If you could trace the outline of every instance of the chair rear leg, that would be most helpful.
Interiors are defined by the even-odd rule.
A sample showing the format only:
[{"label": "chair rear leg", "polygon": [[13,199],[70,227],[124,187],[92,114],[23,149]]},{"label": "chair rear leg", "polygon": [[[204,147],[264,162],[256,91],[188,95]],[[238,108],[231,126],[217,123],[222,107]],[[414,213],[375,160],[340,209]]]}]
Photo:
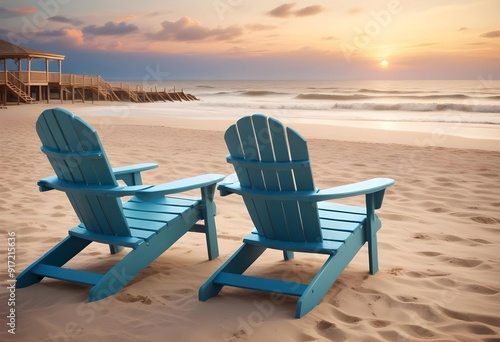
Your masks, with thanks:
[{"label": "chair rear leg", "polygon": [[288,251],[284,250],[283,252],[284,260],[288,261],[289,260],[293,259],[294,257],[294,252],[292,251]]},{"label": "chair rear leg", "polygon": [[123,246],[109,245],[111,255],[112,254],[116,254],[120,252],[124,249]]}]

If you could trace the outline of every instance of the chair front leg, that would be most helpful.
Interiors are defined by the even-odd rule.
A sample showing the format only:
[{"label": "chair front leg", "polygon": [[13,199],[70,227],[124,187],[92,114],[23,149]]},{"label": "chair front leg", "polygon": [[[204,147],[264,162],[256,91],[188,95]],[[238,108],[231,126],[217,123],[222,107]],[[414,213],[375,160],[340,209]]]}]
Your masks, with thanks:
[{"label": "chair front leg", "polygon": [[201,188],[202,202],[202,213],[204,221],[207,246],[208,254],[209,259],[211,260],[218,257],[219,253],[215,220],[216,210],[216,206],[214,200],[214,196],[216,184],[214,184]]},{"label": "chair front leg", "polygon": [[375,222],[375,204],[376,199],[374,194],[366,194],[366,208],[367,212],[366,225],[366,239],[368,243],[369,263],[369,268],[370,274],[375,274],[378,270],[378,256],[377,235],[376,237],[377,228]]}]

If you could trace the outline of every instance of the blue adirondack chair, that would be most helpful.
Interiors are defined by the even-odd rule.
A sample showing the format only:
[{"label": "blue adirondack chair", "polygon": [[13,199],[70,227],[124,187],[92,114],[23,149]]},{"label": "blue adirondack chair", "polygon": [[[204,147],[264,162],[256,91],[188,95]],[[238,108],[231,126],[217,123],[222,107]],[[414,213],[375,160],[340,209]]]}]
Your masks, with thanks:
[{"label": "blue adirondack chair", "polygon": [[[272,292],[300,297],[296,309],[296,318],[302,317],[318,304],[337,278],[364,244],[368,241],[370,274],[374,274],[378,269],[376,233],[382,225],[374,211],[381,207],[385,189],[395,183],[392,179],[378,178],[319,191],[314,185],[306,142],[303,137],[291,128],[285,128],[281,122],[263,115],[257,114],[242,118],[225,132],[225,140],[230,153],[226,160],[234,166],[237,177],[233,182],[227,180],[218,185],[222,196],[234,193],[241,195],[252,220],[256,228],[244,239],[243,246],[215,272],[199,290],[199,300],[204,301],[218,294],[225,285],[242,288]],[[293,252],[317,253],[329,255],[327,260],[309,284],[244,275],[245,270],[268,248],[283,250],[285,260],[293,258]],[[357,195],[366,195],[366,207],[347,206],[324,201]]]},{"label": "blue adirondack chair", "polygon": [[[216,232],[214,195],[216,183],[223,179],[223,175],[209,174],[154,186],[142,185],[141,171],[157,168],[158,164],[148,163],[112,169],[95,130],[80,118],[63,109],[46,109],[37,120],[36,129],[42,143],[41,149],[47,156],[57,176],[41,179],[38,183],[40,191],[59,190],[66,193],[80,221],[79,225],[69,230],[69,235],[18,276],[16,285],[20,288],[30,286],[46,277],[90,285],[89,301],[95,301],[116,293],[144,268],[152,262],[188,231],[205,233],[209,259],[218,257],[218,249]],[[66,263],[92,242],[108,244],[113,255],[125,247],[133,249],[104,274],[62,267]],[[195,199],[165,196],[197,188],[201,188],[201,199]],[[119,197],[133,196],[123,204]],[[120,186],[116,180],[122,180],[126,185]]]}]

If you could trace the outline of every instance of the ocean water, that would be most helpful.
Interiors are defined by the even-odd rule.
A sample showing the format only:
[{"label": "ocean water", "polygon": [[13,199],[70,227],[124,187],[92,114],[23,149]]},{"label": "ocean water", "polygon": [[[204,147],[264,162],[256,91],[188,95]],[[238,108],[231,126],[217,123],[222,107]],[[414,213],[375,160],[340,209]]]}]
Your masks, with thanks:
[{"label": "ocean water", "polygon": [[449,81],[289,81],[163,81],[152,82],[122,81],[132,85],[169,90],[183,90],[198,97],[200,101],[183,102],[125,103],[111,103],[107,106],[86,107],[79,110],[79,115],[130,117],[151,117],[176,118],[195,120],[224,120],[224,124],[234,122],[243,116],[259,113],[274,117],[292,127],[296,124],[310,124],[326,126],[364,128],[384,131],[391,138],[391,131],[423,133],[425,139],[444,140],[452,147],[454,139],[442,138],[451,136],[469,139],[481,140],[485,143],[478,148],[500,151],[500,80],[478,79],[477,80]]},{"label": "ocean water", "polygon": [[[153,84],[149,81],[147,86],[156,86],[160,89],[181,89],[196,96],[200,99],[196,106],[202,111],[212,116],[222,115],[227,116],[231,113],[241,115],[243,111],[252,111],[272,114],[290,118],[300,118],[306,120],[356,120],[409,122],[454,122],[499,125],[500,121],[500,80],[476,79],[478,80],[448,81],[311,81],[160,81]],[[130,81],[135,84],[141,83]]]}]

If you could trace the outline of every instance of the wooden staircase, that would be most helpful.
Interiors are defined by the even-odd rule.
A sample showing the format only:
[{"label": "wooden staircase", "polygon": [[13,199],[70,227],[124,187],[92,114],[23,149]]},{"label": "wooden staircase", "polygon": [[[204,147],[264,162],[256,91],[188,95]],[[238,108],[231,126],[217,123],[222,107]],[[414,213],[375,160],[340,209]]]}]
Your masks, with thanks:
[{"label": "wooden staircase", "polygon": [[20,98],[23,102],[31,104],[31,103],[35,103],[36,101],[24,91],[20,88],[18,87],[14,84],[10,82],[7,82],[7,87]]}]

